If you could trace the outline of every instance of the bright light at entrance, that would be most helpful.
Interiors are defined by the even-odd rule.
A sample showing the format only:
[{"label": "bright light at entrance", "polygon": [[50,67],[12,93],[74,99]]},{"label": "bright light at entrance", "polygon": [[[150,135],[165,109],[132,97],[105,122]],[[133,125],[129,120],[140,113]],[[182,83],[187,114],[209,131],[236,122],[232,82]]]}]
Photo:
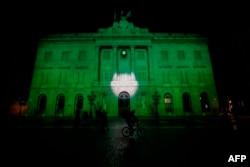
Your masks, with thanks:
[{"label": "bright light at entrance", "polygon": [[111,88],[113,92],[116,96],[119,96],[119,93],[123,91],[125,91],[129,93],[131,97],[135,94],[138,88],[138,81],[137,83],[136,78],[134,74],[135,73],[127,74],[129,73],[125,73],[119,74],[115,73],[111,82]]}]

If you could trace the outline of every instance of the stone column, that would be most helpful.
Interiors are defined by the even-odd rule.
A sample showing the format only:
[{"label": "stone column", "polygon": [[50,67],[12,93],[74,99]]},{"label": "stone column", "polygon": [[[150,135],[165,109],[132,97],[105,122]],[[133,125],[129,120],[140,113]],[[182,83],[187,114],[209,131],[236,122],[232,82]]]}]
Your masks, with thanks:
[{"label": "stone column", "polygon": [[135,70],[135,46],[133,45],[130,46],[131,51],[130,60],[130,75],[133,71],[134,74]]},{"label": "stone column", "polygon": [[93,70],[97,72],[97,74],[96,79],[94,79],[98,82],[100,82],[100,68],[101,70],[100,64],[101,66],[100,59],[100,46],[96,45],[95,48],[95,56],[97,57],[96,61],[98,62],[95,62],[95,70]]},{"label": "stone column", "polygon": [[[152,57],[152,46],[148,45],[150,46],[147,46],[147,57],[148,71],[148,81],[151,81],[152,77],[151,79],[151,72],[152,72],[152,76],[155,76],[155,74],[154,74],[152,66],[154,62],[153,61],[150,61],[150,57]],[[151,62],[152,64],[149,63]],[[152,70],[151,69],[152,67]]]},{"label": "stone column", "polygon": [[[113,59],[112,63],[113,75],[116,74],[118,74],[118,59],[117,55],[118,57],[117,50],[117,46],[113,46]],[[117,80],[117,78],[114,79]]]}]

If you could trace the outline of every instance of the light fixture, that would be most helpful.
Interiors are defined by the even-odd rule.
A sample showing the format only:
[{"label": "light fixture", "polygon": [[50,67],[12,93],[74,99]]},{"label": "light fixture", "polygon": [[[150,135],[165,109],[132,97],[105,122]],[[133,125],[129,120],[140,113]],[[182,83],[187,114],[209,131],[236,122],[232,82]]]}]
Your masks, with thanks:
[{"label": "light fixture", "polygon": [[126,50],[122,50],[121,53],[121,55],[124,59],[127,55],[127,51]]}]

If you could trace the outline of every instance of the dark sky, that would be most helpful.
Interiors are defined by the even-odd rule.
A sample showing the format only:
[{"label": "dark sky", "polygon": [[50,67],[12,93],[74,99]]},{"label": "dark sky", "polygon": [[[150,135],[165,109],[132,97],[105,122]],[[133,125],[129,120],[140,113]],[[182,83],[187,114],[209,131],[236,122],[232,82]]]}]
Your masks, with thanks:
[{"label": "dark sky", "polygon": [[70,2],[68,3],[55,3],[43,1],[37,1],[26,3],[18,3],[10,2],[2,6],[5,10],[3,21],[3,39],[6,46],[6,60],[11,62],[7,67],[7,72],[6,80],[7,87],[11,87],[12,93],[16,96],[23,93],[28,88],[30,83],[36,51],[36,42],[39,37],[45,34],[52,33],[72,33],[97,32],[98,28],[104,28],[112,25],[115,11],[118,13],[122,10],[125,12],[131,11],[131,16],[128,20],[134,23],[136,27],[149,28],[149,32],[172,32],[199,33],[209,38],[209,45],[212,63],[217,86],[228,94],[233,94],[239,96],[245,91],[245,87],[249,85],[245,75],[249,74],[247,68],[246,60],[247,54],[249,57],[249,52],[246,52],[247,40],[249,37],[249,26],[247,25],[249,21],[249,12],[248,5],[237,2],[219,4],[221,3],[199,1],[201,2],[192,3],[185,1],[155,1],[140,3],[132,0],[127,1],[119,0],[106,2],[93,0],[84,4],[85,1],[77,3]]}]

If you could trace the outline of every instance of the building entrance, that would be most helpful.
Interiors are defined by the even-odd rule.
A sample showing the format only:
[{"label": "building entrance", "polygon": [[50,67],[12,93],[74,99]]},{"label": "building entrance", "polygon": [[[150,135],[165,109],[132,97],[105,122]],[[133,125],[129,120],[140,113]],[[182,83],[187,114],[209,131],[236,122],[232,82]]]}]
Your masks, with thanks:
[{"label": "building entrance", "polygon": [[125,115],[126,115],[129,110],[130,112],[130,96],[128,92],[123,91],[123,92],[120,93],[118,97],[118,113],[120,117],[125,117]]}]

